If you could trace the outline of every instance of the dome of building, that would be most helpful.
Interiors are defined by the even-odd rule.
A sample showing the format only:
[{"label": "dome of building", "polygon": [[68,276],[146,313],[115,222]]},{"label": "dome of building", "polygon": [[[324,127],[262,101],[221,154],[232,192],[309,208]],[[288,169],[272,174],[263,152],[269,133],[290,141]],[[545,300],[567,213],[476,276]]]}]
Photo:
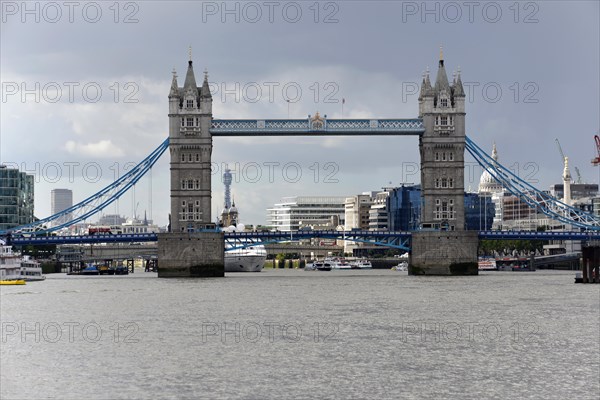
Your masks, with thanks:
[{"label": "dome of building", "polygon": [[[478,191],[479,194],[490,194],[503,191],[503,186],[494,178],[487,168],[482,174],[480,178],[479,186]],[[493,147],[492,156],[493,160],[497,162],[498,158],[496,144],[494,143]]]}]

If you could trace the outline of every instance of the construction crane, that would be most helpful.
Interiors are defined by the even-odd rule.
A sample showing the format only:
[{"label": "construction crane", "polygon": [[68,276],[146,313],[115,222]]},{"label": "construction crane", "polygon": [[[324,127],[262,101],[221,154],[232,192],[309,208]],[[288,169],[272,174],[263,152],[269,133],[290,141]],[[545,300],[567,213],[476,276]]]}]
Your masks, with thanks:
[{"label": "construction crane", "polygon": [[578,167],[574,167],[577,177],[577,181],[576,182],[577,184],[581,184],[582,183],[582,179],[579,168]]},{"label": "construction crane", "polygon": [[564,164],[565,160],[565,155],[563,151],[559,141],[558,138],[555,138],[555,142],[556,142],[558,148],[561,155],[563,164]]},{"label": "construction crane", "polygon": [[591,162],[593,166],[597,166],[600,165],[600,137],[597,135],[594,136],[595,140],[597,152],[597,155]]}]

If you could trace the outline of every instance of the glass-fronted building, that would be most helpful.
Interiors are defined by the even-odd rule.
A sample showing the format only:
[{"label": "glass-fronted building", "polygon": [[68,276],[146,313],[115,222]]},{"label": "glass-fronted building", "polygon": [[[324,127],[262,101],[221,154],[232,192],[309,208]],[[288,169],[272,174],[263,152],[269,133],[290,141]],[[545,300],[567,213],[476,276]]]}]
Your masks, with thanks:
[{"label": "glass-fronted building", "polygon": [[419,184],[414,186],[404,186],[392,189],[387,200],[388,218],[388,222],[389,230],[394,231],[411,231],[419,229],[421,210],[421,188]]},{"label": "glass-fronted building", "polygon": [[467,230],[478,230],[476,231],[492,230],[495,212],[495,205],[491,196],[476,194],[478,193],[465,193],[465,222]]},{"label": "glass-fronted building", "polygon": [[[387,204],[389,229],[392,231],[413,231],[419,229],[420,222],[422,201],[420,184],[413,186],[406,186],[395,188],[389,192]],[[495,206],[490,196],[482,195],[475,193],[465,193],[464,201],[465,217],[465,229],[470,230],[491,230],[493,223],[495,211]]]},{"label": "glass-fronted building", "polygon": [[0,230],[5,230],[30,223],[34,221],[34,176],[21,172],[17,169],[10,168],[0,165]]}]

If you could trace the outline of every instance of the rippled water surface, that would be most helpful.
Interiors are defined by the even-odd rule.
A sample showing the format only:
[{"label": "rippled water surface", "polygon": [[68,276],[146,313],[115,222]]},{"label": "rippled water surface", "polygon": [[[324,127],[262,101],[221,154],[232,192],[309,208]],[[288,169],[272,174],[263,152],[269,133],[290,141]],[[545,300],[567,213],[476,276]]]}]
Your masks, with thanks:
[{"label": "rippled water surface", "polygon": [[489,272],[476,277],[409,277],[405,273],[386,270],[313,272],[289,270],[267,270],[254,274],[230,274],[224,279],[181,280],[156,279],[156,274],[140,272],[127,276],[90,277],[50,275],[46,281],[0,287],[0,313],[2,324],[0,392],[2,399],[234,398],[257,399],[303,398],[444,399],[524,399],[600,399],[600,285],[574,285],[571,272]]}]

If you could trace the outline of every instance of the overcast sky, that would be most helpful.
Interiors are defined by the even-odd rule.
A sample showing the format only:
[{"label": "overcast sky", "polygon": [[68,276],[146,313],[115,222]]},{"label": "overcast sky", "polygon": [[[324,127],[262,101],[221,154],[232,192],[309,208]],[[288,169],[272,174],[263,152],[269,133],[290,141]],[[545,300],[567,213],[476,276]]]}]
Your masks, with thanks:
[{"label": "overcast sky", "polygon": [[[146,1],[124,2],[27,3],[2,1],[0,61],[2,87],[0,161],[36,173],[35,215],[41,218],[50,215],[50,191],[54,188],[72,188],[76,203],[107,185],[131,163],[140,161],[168,136],[168,94],[173,67],[183,83],[190,44],[198,83],[207,67],[213,91],[215,118],[285,118],[289,117],[302,119],[317,111],[331,118],[409,118],[418,116],[417,87],[427,66],[435,77],[441,43],[449,77],[459,66],[467,94],[467,134],[489,152],[495,140],[502,163],[511,166],[543,190],[560,181],[562,165],[555,138],[559,139],[571,165],[579,167],[584,181],[598,183],[600,170],[589,165],[596,153],[593,138],[600,128],[600,10],[598,1],[490,2],[408,2],[397,1],[271,2],[196,2]],[[349,195],[402,183],[419,183],[417,137],[318,138],[214,138],[213,212],[223,207],[222,164],[238,169],[232,189],[244,224],[264,224],[267,209],[286,195]],[[152,171],[152,208],[148,178],[136,185],[135,201],[130,193],[106,211],[131,216],[136,203],[140,217],[146,209],[163,226],[169,213],[168,158],[166,153]],[[466,188],[476,189],[481,169],[476,167],[475,174],[466,173]],[[296,165],[300,165],[302,177],[296,177]]]}]

